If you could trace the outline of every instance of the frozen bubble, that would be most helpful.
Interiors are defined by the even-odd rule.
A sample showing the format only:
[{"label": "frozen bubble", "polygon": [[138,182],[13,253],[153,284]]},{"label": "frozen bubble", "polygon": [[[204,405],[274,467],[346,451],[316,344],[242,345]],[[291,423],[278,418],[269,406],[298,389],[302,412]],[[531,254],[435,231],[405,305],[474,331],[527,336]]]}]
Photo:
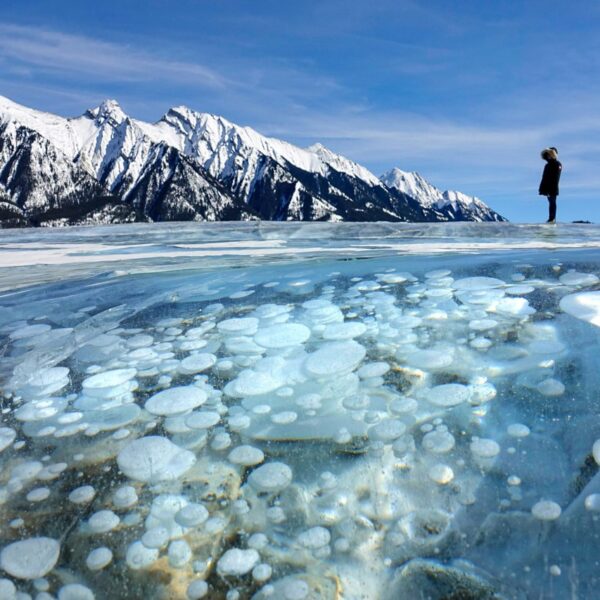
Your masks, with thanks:
[{"label": "frozen bubble", "polygon": [[133,542],[128,548],[126,555],[126,562],[129,567],[134,570],[142,569],[150,566],[159,558],[159,550],[154,548],[148,548],[140,541]]},{"label": "frozen bubble", "polygon": [[553,378],[549,378],[542,381],[536,385],[536,389],[544,396],[552,397],[559,396],[563,394],[565,390],[565,386],[559,381]]},{"label": "frozen bubble", "polygon": [[565,312],[579,319],[590,323],[596,326],[600,327],[600,291],[588,292],[568,295],[563,297],[559,304],[560,308]]},{"label": "frozen bubble", "polygon": [[254,341],[262,347],[270,349],[277,349],[300,345],[307,341],[310,337],[311,333],[310,329],[304,325],[293,323],[284,323],[259,330],[254,337]]},{"label": "frozen bubble", "polygon": [[517,476],[512,475],[507,478],[507,483],[511,486],[517,486],[521,484],[521,479]]},{"label": "frozen bubble", "polygon": [[293,423],[297,420],[298,416],[296,412],[292,411],[283,411],[278,413],[271,415],[271,421],[276,424],[280,424],[284,425]]},{"label": "frozen bubble", "polygon": [[95,595],[88,587],[77,583],[70,583],[61,587],[58,593],[58,600],[95,600]]},{"label": "frozen bubble", "polygon": [[206,392],[194,386],[182,386],[170,388],[157,393],[147,400],[144,406],[147,411],[154,415],[163,416],[167,416],[179,414],[187,412],[205,403],[207,396]]},{"label": "frozen bubble", "polygon": [[507,426],[507,431],[508,435],[516,438],[520,438],[527,437],[530,433],[530,429],[526,425],[519,423],[514,423]]},{"label": "frozen bubble", "polygon": [[451,482],[454,477],[454,472],[450,466],[443,464],[439,463],[429,468],[428,475],[431,480],[440,485],[445,485]]},{"label": "frozen bubble", "polygon": [[450,432],[442,430],[435,430],[426,434],[423,438],[423,447],[430,452],[437,454],[443,454],[451,451],[455,445],[455,439]]},{"label": "frozen bubble", "polygon": [[158,549],[166,547],[170,539],[170,531],[166,527],[158,526],[156,527],[151,527],[145,531],[145,532],[142,536],[141,541],[144,546],[151,549]]},{"label": "frozen bubble", "polygon": [[394,419],[388,419],[383,421],[382,421],[369,429],[368,434],[371,439],[386,442],[390,442],[396,439],[405,433],[406,429],[406,425],[402,422]]},{"label": "frozen bubble", "polygon": [[47,499],[50,494],[49,488],[45,487],[39,487],[41,488],[36,488],[32,490],[27,494],[26,499],[31,502],[40,502]]},{"label": "frozen bubble", "polygon": [[0,427],[0,452],[7,448],[15,440],[16,436],[16,432],[14,429],[7,427]]},{"label": "frozen bubble", "polygon": [[331,537],[329,530],[323,527],[318,526],[309,529],[299,534],[297,538],[297,542],[304,547],[311,549],[317,549],[329,544]]},{"label": "frozen bubble", "polygon": [[8,579],[4,578],[0,578],[0,598],[7,600],[17,600],[17,595],[16,588],[13,582]]},{"label": "frozen bubble", "polygon": [[230,396],[235,397],[242,397],[260,395],[270,393],[283,386],[285,382],[278,373],[260,372],[253,370],[245,370],[240,372],[236,379],[229,383],[225,388],[225,393]]},{"label": "frozen bubble", "polygon": [[319,377],[333,376],[342,374],[353,371],[365,357],[366,351],[364,347],[356,342],[352,341],[346,342],[336,342],[326,343],[313,353],[306,359],[305,366],[306,371],[312,376]]},{"label": "frozen bubble", "polygon": [[594,493],[586,496],[584,503],[586,509],[590,511],[596,512],[600,512],[600,494]]},{"label": "frozen bubble", "polygon": [[60,550],[60,545],[58,541],[45,537],[35,537],[9,544],[0,552],[0,567],[10,575],[19,579],[30,580],[40,578],[50,572],[58,561]]},{"label": "frozen bubble", "polygon": [[68,499],[73,503],[78,504],[82,504],[91,502],[94,498],[96,494],[95,490],[92,486],[88,485],[84,485],[77,488],[70,492]]},{"label": "frozen bubble", "polygon": [[597,464],[600,465],[600,439],[594,442],[592,449],[593,456]]},{"label": "frozen bubble", "polygon": [[254,335],[257,331],[259,323],[259,319],[252,317],[246,318],[236,318],[224,320],[217,324],[217,327],[220,332],[226,335]]},{"label": "frozen bubble", "polygon": [[112,561],[113,555],[112,551],[106,547],[101,547],[93,550],[89,553],[86,560],[86,564],[88,568],[93,571],[97,571],[102,569],[108,565]]},{"label": "frozen bubble", "polygon": [[33,337],[38,336],[51,330],[51,326],[47,324],[34,324],[21,327],[11,332],[9,336],[11,340],[19,340]]},{"label": "frozen bubble", "polygon": [[498,325],[498,321],[491,319],[476,319],[469,322],[469,327],[471,330],[479,332],[483,331],[487,331],[494,328]]},{"label": "frozen bubble", "polygon": [[177,479],[187,472],[196,461],[195,455],[191,452],[183,449],[176,445],[166,438],[158,436],[148,436],[136,440],[130,443],[119,452],[117,460],[120,469],[127,477],[139,481],[155,483],[163,481],[171,481]]},{"label": "frozen bubble", "polygon": [[292,481],[292,472],[289,466],[280,462],[272,462],[263,465],[254,470],[249,476],[248,481],[253,488],[259,492],[269,492],[274,493],[279,492],[286,488]]},{"label": "frozen bubble", "polygon": [[447,351],[431,349],[427,350],[417,350],[410,353],[406,360],[409,365],[418,368],[428,370],[442,369],[447,367],[453,363],[453,354]]},{"label": "frozen bubble", "polygon": [[205,597],[208,592],[208,584],[203,580],[198,579],[190,583],[187,588],[186,593],[187,600],[199,600]]},{"label": "frozen bubble", "polygon": [[220,422],[221,416],[218,412],[208,411],[203,411],[201,412],[191,413],[185,420],[185,424],[192,429],[208,429],[214,426]]},{"label": "frozen bubble", "polygon": [[195,503],[190,503],[179,510],[175,516],[175,521],[183,527],[195,527],[205,522],[209,516],[209,512],[203,505]]},{"label": "frozen bubble", "polygon": [[528,285],[515,285],[509,287],[505,290],[507,294],[517,296],[526,295],[534,291],[536,289],[532,286]]},{"label": "frozen bubble", "polygon": [[500,447],[498,443],[491,439],[483,438],[474,438],[470,445],[470,449],[473,454],[478,457],[485,458],[490,458],[494,457],[500,453]]},{"label": "frozen bubble", "polygon": [[252,466],[263,462],[264,458],[264,453],[258,448],[248,445],[242,445],[233,449],[228,456],[229,461],[235,464],[246,466]]},{"label": "frozen bubble", "polygon": [[560,276],[559,279],[560,282],[565,285],[584,286],[588,286],[597,284],[600,280],[597,276],[591,273],[582,273],[572,270],[571,270],[566,273]]},{"label": "frozen bubble", "polygon": [[218,432],[213,438],[210,444],[211,448],[216,451],[222,451],[230,447],[232,443],[231,437],[228,433],[224,432]]},{"label": "frozen bubble", "polygon": [[201,353],[192,355],[183,359],[178,368],[179,371],[184,374],[196,374],[207,370],[214,366],[217,361],[217,357],[215,355],[208,353]]},{"label": "frozen bubble", "polygon": [[252,576],[254,580],[260,583],[264,582],[271,578],[272,574],[272,569],[269,565],[265,563],[261,563],[254,567],[252,571]]},{"label": "frozen bubble", "polygon": [[558,519],[562,511],[560,505],[552,501],[541,500],[532,506],[531,513],[535,518],[540,520],[549,521]]},{"label": "frozen bubble", "polygon": [[83,389],[90,393],[101,390],[115,388],[121,386],[135,377],[136,373],[136,369],[115,369],[117,370],[105,371],[87,378],[82,383]]},{"label": "frozen bubble", "polygon": [[127,485],[123,485],[114,492],[113,497],[113,503],[116,508],[128,508],[136,504],[138,500],[137,492],[133,486]]},{"label": "frozen bubble", "polygon": [[264,548],[268,545],[268,539],[266,535],[262,533],[256,533],[252,534],[248,540],[248,547],[260,550]]},{"label": "frozen bubble", "polygon": [[169,565],[175,568],[180,568],[187,564],[192,559],[192,551],[188,543],[184,540],[176,540],[169,543],[168,556]]},{"label": "frozen bubble", "polygon": [[358,376],[362,379],[368,379],[376,377],[380,377],[386,374],[390,369],[390,365],[386,362],[371,362],[373,363],[368,363],[360,367],[357,372]]},{"label": "frozen bubble", "polygon": [[423,396],[432,404],[442,407],[451,407],[456,406],[469,400],[471,392],[467,386],[461,384],[451,383],[437,386],[422,392]]},{"label": "frozen bubble", "polygon": [[407,397],[401,397],[401,398],[394,400],[390,403],[389,407],[392,413],[397,414],[409,414],[415,412],[418,407],[418,403],[415,399]]},{"label": "frozen bubble", "polygon": [[241,431],[249,427],[251,423],[251,420],[249,416],[244,414],[237,414],[229,417],[228,422],[229,428],[233,431]]},{"label": "frozen bubble", "polygon": [[286,583],[283,588],[284,600],[303,600],[308,597],[310,590],[309,585],[304,581],[299,579],[295,579]]},{"label": "frozen bubble", "polygon": [[486,290],[505,286],[505,282],[495,278],[478,276],[480,277],[471,277],[455,280],[454,285],[455,289],[463,291],[471,291]]},{"label": "frozen bubble", "polygon": [[367,331],[367,327],[362,322],[342,322],[340,323],[333,323],[326,326],[322,333],[322,337],[326,340],[348,340],[362,335]]},{"label": "frozen bubble", "polygon": [[228,550],[222,555],[217,564],[217,572],[222,576],[242,576],[251,571],[259,561],[260,557],[258,553],[255,549],[244,550],[236,548],[233,548]]},{"label": "frozen bubble", "polygon": [[111,510],[102,510],[93,514],[88,521],[88,526],[93,533],[105,533],[113,530],[119,525],[120,521],[119,517]]},{"label": "frozen bubble", "polygon": [[495,312],[507,315],[520,317],[534,314],[536,310],[529,306],[529,304],[527,300],[523,298],[503,298],[497,301],[492,305]]}]

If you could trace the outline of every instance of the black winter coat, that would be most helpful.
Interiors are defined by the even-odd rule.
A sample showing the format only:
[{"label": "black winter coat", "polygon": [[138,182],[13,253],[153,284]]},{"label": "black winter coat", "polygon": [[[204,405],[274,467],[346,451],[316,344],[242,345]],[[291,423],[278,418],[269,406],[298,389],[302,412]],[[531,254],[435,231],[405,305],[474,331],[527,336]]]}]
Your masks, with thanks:
[{"label": "black winter coat", "polygon": [[562,165],[557,159],[549,159],[544,168],[542,179],[539,188],[539,195],[552,196],[559,196],[559,182],[562,170]]}]

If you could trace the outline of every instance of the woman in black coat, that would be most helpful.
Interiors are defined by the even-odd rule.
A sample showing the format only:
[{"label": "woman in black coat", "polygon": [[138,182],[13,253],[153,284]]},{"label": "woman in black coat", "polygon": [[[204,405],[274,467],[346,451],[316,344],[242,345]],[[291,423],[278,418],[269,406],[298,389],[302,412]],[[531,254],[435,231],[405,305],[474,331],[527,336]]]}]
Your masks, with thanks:
[{"label": "woman in black coat", "polygon": [[545,148],[541,153],[541,158],[548,161],[544,168],[542,179],[539,188],[539,194],[547,196],[549,204],[549,217],[547,223],[555,223],[556,215],[556,200],[559,193],[559,182],[562,170],[562,166],[558,159],[558,152],[555,147]]}]

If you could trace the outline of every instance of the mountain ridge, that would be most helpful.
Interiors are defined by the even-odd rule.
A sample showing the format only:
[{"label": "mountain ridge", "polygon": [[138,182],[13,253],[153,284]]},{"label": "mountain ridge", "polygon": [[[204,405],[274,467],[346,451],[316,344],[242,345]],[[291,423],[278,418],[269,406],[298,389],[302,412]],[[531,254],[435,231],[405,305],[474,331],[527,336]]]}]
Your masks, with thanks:
[{"label": "mountain ridge", "polygon": [[[305,149],[275,138],[266,137],[251,128],[237,125],[220,116],[198,112],[183,106],[170,108],[155,124],[128,117],[116,100],[108,99],[77,117],[67,118],[24,107],[0,95],[0,227],[32,224],[61,225],[131,221],[180,220],[200,221],[262,219],[276,220],[391,221],[505,220],[480,200],[459,193],[441,192],[432,186],[441,196],[436,203],[418,197],[419,190],[391,184],[375,176],[365,167],[318,144]],[[17,172],[10,168],[16,161],[22,166]],[[45,156],[52,157],[52,168],[45,164]]]}]

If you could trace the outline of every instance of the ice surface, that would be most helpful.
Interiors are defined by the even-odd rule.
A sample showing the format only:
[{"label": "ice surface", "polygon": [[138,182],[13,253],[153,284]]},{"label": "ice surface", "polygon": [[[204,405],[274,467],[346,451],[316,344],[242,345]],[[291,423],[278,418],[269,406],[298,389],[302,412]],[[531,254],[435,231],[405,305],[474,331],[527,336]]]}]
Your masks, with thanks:
[{"label": "ice surface", "polygon": [[600,505],[600,425],[597,402],[600,331],[597,321],[600,235],[594,226],[439,225],[218,223],[111,227],[104,229],[5,232],[0,247],[0,318],[2,394],[0,505],[5,526],[0,533],[0,589],[14,596],[123,598],[316,598],[349,600],[387,598],[396,580],[416,558],[436,567],[487,578],[500,598],[526,598],[593,598],[600,584],[595,557]]}]

